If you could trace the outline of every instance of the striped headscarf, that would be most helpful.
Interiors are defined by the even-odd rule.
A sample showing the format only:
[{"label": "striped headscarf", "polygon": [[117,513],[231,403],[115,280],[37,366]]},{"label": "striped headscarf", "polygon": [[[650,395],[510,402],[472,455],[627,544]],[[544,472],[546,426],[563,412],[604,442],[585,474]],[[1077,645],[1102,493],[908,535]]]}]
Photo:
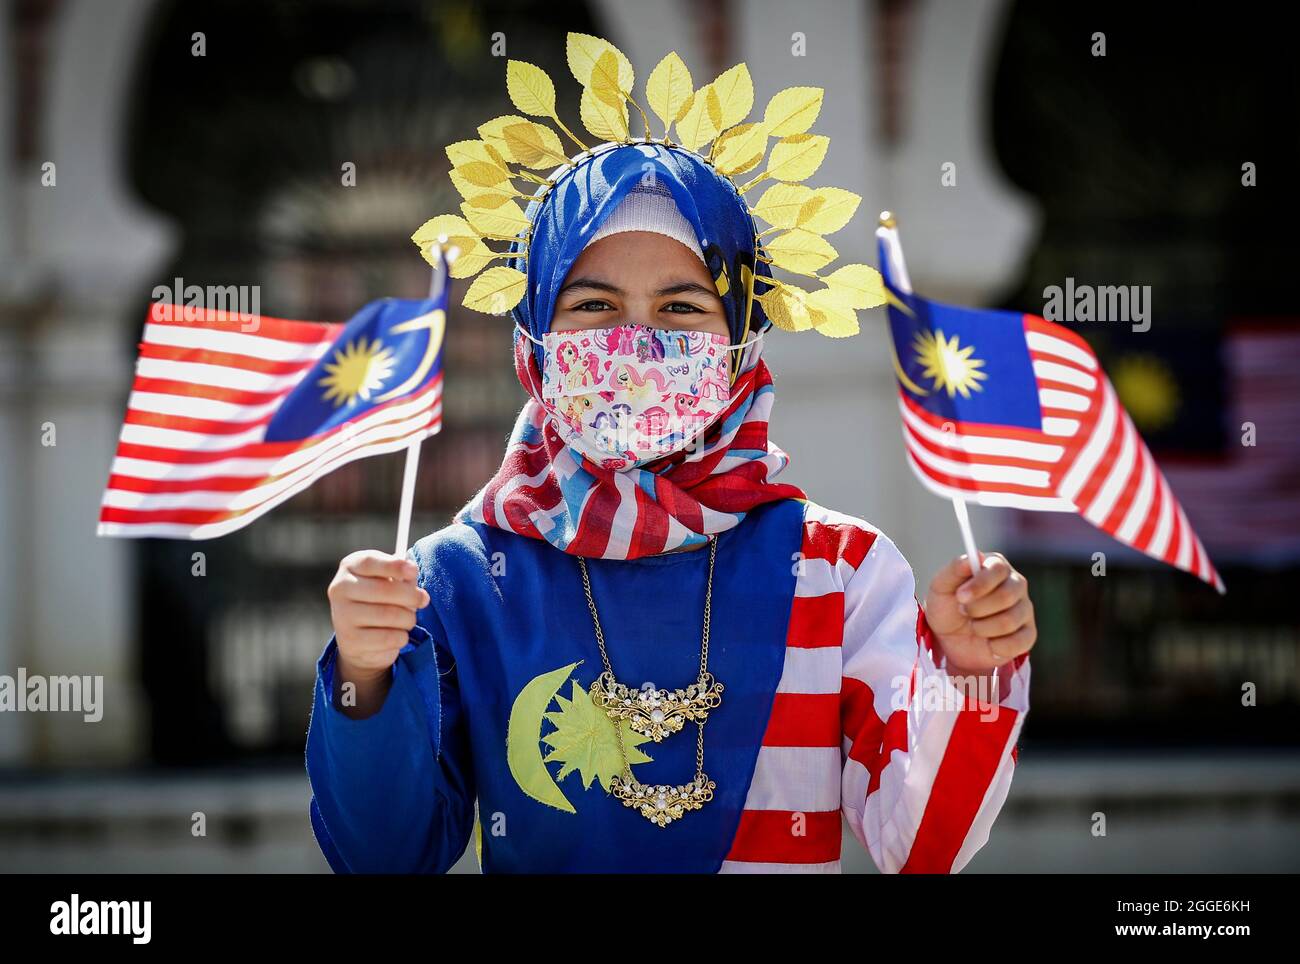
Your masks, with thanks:
[{"label": "striped headscarf", "polygon": [[[598,147],[589,159],[557,175],[556,184],[529,206],[534,228],[525,256],[512,265],[527,272],[528,292],[514,311],[514,320],[537,340],[549,329],[557,294],[575,261],[598,228],[629,192],[649,183],[668,188],[681,213],[694,228],[725,308],[733,343],[752,340],[733,363],[731,398],[726,408],[692,451],[676,452],[646,464],[617,470],[601,467],[562,442],[541,402],[541,350],[516,330],[514,353],[516,374],[530,397],[516,420],[503,463],[494,476],[457,516],[549,542],[569,554],[616,559],[636,558],[705,542],[709,536],[735,527],[750,509],[772,500],[805,497],[798,487],[771,481],[788,463],[788,456],[768,440],[768,422],[774,395],[772,377],[761,357],[763,341],[752,339],[771,327],[753,295],[753,276],[770,274],[766,265],[756,259],[755,229],[747,207],[733,185],[695,154],[658,143]],[[516,242],[511,251],[525,253],[523,242]]]}]

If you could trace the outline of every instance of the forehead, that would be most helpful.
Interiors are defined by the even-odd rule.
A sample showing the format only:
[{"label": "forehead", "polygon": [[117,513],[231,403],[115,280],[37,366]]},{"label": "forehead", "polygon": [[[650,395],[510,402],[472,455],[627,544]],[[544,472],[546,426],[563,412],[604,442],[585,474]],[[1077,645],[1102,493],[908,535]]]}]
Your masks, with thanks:
[{"label": "forehead", "polygon": [[714,290],[712,276],[700,258],[679,241],[654,232],[632,231],[615,234],[601,239],[583,250],[566,277],[565,284],[580,277],[589,277],[612,283],[628,291],[655,290],[679,281],[694,281]]}]

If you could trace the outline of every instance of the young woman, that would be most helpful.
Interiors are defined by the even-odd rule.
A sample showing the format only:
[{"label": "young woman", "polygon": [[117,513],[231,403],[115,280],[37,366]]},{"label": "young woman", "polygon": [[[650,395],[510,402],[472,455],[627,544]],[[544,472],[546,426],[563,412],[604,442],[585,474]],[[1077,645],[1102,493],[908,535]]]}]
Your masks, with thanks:
[{"label": "young woman", "polygon": [[480,864],[488,872],[838,872],[843,818],[883,871],[955,872],[983,845],[1009,788],[1027,695],[1035,625],[1024,579],[999,554],[985,556],[974,578],[964,557],[935,573],[921,608],[910,567],[891,541],[870,523],[817,506],[796,487],[772,481],[788,460],[766,437],[775,386],[761,355],[771,325],[753,291],[769,274],[749,209],[731,181],[701,154],[661,140],[603,144],[554,175],[529,207],[531,230],[511,248],[528,281],[514,315],[516,372],[528,394],[500,469],[451,525],[420,540],[407,559],[369,550],[343,558],[329,592],[335,636],[321,656],[307,748],[314,832],[331,866],[339,872],[443,872],[460,858],[475,830]]}]

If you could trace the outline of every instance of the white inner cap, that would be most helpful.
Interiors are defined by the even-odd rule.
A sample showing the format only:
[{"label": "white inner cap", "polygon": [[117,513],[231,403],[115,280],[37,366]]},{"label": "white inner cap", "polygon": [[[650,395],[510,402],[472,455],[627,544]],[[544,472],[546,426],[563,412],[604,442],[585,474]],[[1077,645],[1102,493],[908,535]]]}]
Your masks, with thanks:
[{"label": "white inner cap", "polygon": [[588,242],[588,246],[603,238],[619,233],[634,231],[643,231],[657,233],[678,241],[692,251],[702,262],[706,262],[694,229],[681,213],[668,189],[644,186],[633,189],[606,218]]}]

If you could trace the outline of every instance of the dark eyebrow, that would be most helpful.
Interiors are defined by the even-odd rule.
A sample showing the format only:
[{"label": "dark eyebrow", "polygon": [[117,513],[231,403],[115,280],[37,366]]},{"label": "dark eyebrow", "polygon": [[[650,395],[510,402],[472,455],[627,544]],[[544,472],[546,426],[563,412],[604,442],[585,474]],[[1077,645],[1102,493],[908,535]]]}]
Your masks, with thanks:
[{"label": "dark eyebrow", "polygon": [[612,284],[594,278],[579,277],[562,288],[558,295],[563,295],[573,289],[588,289],[602,291],[621,296],[626,294],[623,290]]},{"label": "dark eyebrow", "polygon": [[656,297],[665,297],[678,294],[693,293],[717,297],[717,291],[695,282],[685,281],[673,284],[660,289],[656,293]]}]

